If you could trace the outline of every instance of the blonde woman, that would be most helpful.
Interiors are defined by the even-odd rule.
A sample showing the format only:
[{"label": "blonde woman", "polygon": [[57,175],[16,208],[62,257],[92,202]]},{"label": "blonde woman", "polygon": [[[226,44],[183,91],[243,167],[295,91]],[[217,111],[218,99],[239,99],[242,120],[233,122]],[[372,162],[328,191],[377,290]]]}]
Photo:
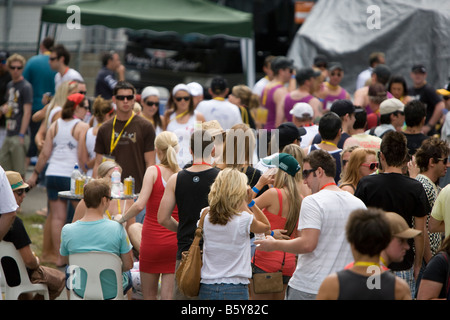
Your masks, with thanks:
[{"label": "blonde woman", "polygon": [[[119,222],[123,223],[129,219],[134,217],[146,207],[146,213],[142,228],[139,250],[139,263],[141,282],[141,289],[145,300],[156,300],[158,293],[158,283],[161,276],[161,289],[160,296],[162,300],[167,300],[172,299],[175,274],[175,268],[177,248],[177,236],[176,232],[171,231],[160,225],[157,220],[157,215],[160,203],[165,190],[166,183],[172,175],[176,173],[180,170],[177,160],[178,138],[173,132],[165,131],[159,134],[155,140],[155,149],[161,163],[147,168],[143,182],[143,186],[137,200],[122,217]],[[176,206],[171,216],[178,221],[178,210]]]},{"label": "blonde woman", "polygon": [[[110,202],[108,209],[104,212],[104,217],[108,219],[112,219],[117,216],[121,216],[127,205],[127,200],[112,199]],[[116,162],[112,161],[105,161],[99,166],[98,171],[98,178],[104,179],[110,183],[111,183],[111,176],[113,172],[116,167],[122,172],[122,168]],[[82,198],[78,204],[75,211],[72,223],[79,220],[83,217],[86,210],[86,206]],[[128,202],[132,202],[129,199]]]},{"label": "blonde woman", "polygon": [[[301,167],[303,167],[303,161],[306,156],[305,157],[304,150],[297,144],[289,144],[283,148],[282,153],[286,153],[291,155],[296,159],[300,166]],[[298,190],[302,199],[312,193],[310,189],[304,182],[301,174],[296,174],[295,177],[295,182],[296,180]]]},{"label": "blonde woman", "polygon": [[[255,199],[255,203],[260,207],[270,223],[271,230],[265,233],[279,239],[288,239],[296,237],[297,224],[301,205],[301,200],[298,183],[301,180],[295,177],[301,175],[301,168],[298,162],[292,155],[285,153],[279,153],[272,163],[278,164],[278,169],[275,175],[274,182],[274,187],[269,189]],[[273,252],[265,252],[256,250],[252,260],[254,273],[268,273],[282,271],[283,275],[284,290],[280,293],[262,294],[256,294],[250,289],[252,300],[284,300],[284,294],[287,284],[295,269],[296,261],[294,254],[279,251]]]},{"label": "blonde woman", "polygon": [[93,173],[93,169],[95,162],[96,154],[94,150],[97,134],[100,127],[103,123],[114,117],[115,113],[115,110],[111,100],[106,100],[99,96],[94,100],[93,105],[93,121],[92,121],[94,125],[89,128],[86,135],[86,145],[88,153],[89,159],[87,166],[87,175],[92,177]]},{"label": "blonde woman", "polygon": [[201,271],[201,282],[199,294],[199,300],[248,300],[248,285],[251,274],[250,232],[261,233],[268,231],[270,227],[269,221],[253,201],[251,191],[247,186],[247,176],[236,169],[226,168],[219,173],[211,187],[208,197],[209,207],[201,211],[208,210],[204,219],[203,234],[203,265]]},{"label": "blonde woman", "polygon": [[376,152],[373,150],[365,148],[357,148],[352,151],[345,171],[340,183],[340,188],[353,194],[354,194],[357,186],[361,178],[367,175],[373,174],[378,168],[378,163],[376,157]]}]

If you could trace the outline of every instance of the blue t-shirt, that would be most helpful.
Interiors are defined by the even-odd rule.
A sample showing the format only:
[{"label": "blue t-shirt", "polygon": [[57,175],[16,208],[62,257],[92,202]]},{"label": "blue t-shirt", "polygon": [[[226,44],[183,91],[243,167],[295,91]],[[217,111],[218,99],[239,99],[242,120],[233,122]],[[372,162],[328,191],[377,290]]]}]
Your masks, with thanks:
[{"label": "blue t-shirt", "polygon": [[[104,219],[93,221],[77,221],[71,224],[67,224],[63,227],[61,235],[61,243],[60,252],[62,256],[66,256],[76,253],[94,251],[100,251],[112,253],[119,256],[129,252],[132,248],[126,232],[123,226],[115,221]],[[101,278],[103,294],[105,299],[110,299],[115,297],[117,292],[115,282],[115,277],[113,272],[104,271]],[[80,276],[80,287],[78,291],[76,287],[74,291],[83,298],[84,292],[86,280],[86,275],[85,271],[81,269]],[[128,277],[123,273],[123,288],[128,287]],[[74,278],[72,283],[76,283]]]}]

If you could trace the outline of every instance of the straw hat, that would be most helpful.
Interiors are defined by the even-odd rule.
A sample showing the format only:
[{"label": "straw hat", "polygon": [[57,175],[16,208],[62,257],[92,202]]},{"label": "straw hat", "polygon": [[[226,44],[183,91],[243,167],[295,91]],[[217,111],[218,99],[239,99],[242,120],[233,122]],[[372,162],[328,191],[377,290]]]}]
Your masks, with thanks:
[{"label": "straw hat", "polygon": [[20,173],[13,171],[6,171],[6,175],[13,191],[21,189],[25,189],[29,188],[29,185],[23,181],[22,177],[20,174]]}]

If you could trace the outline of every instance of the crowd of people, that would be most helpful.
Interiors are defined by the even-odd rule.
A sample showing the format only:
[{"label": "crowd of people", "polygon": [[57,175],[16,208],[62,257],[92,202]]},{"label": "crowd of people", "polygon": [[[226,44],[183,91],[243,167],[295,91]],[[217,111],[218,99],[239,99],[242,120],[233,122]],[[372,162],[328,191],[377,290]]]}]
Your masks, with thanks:
[{"label": "crowd of people", "polygon": [[[42,43],[40,54],[27,60],[19,54],[1,53],[3,73],[10,76],[2,92],[0,114],[4,121],[6,135],[0,146],[0,240],[14,242],[32,276],[36,270],[45,273],[52,300],[60,295],[66,282],[64,272],[71,254],[89,251],[104,251],[116,254],[122,261],[124,294],[130,299],[198,299],[202,300],[239,299],[247,300],[448,299],[450,212],[446,205],[450,188],[448,166],[450,133],[450,86],[434,89],[426,82],[427,72],[425,65],[411,65],[412,88],[407,88],[405,76],[392,74],[383,54],[378,52],[369,56],[370,67],[358,76],[355,93],[349,92],[340,85],[345,71],[342,65],[318,55],[312,67],[298,68],[285,56],[267,57],[263,69],[266,75],[251,88],[245,85],[230,86],[223,76],[214,77],[207,88],[195,82],[174,84],[165,102],[158,87],[148,86],[139,91],[125,79],[125,69],[117,52],[104,53],[92,97],[88,97],[83,75],[69,67],[71,52],[48,37]],[[46,188],[48,204],[43,232],[42,256],[38,258],[30,251],[30,240],[17,213],[27,190],[39,184]],[[193,240],[199,218],[204,212],[200,295],[192,297],[184,295],[177,286],[176,271]],[[282,273],[282,290],[261,293],[256,290],[256,274],[271,274]],[[63,197],[60,192],[71,190],[71,176],[75,166],[88,178],[81,199]],[[134,179],[134,195],[130,198],[113,197],[111,191],[113,176]],[[104,275],[104,299],[113,299],[115,290],[110,286],[109,275]],[[83,298],[84,288],[77,288],[76,294]],[[55,268],[43,267],[40,263],[51,263]],[[370,287],[374,274],[379,276]],[[33,172],[26,177],[30,164]]]}]

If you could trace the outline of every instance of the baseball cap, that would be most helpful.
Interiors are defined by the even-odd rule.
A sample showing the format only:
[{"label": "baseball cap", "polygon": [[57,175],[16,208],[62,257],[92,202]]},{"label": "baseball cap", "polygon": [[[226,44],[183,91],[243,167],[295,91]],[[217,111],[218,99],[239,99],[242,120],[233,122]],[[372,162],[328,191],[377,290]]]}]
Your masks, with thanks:
[{"label": "baseball cap", "polygon": [[23,181],[22,177],[20,174],[20,173],[13,171],[5,171],[6,175],[13,191],[22,189],[26,189],[29,188],[29,185]]},{"label": "baseball cap", "polygon": [[272,164],[273,164],[283,171],[287,173],[292,176],[295,176],[298,171],[301,170],[301,167],[297,160],[291,155],[286,153],[279,153],[278,156],[273,159],[272,160]]},{"label": "baseball cap", "polygon": [[328,60],[326,56],[320,54],[316,56],[313,61],[314,66],[317,66],[319,68],[326,68],[328,64]]},{"label": "baseball cap", "polygon": [[191,82],[186,85],[189,87],[192,96],[199,96],[204,94],[203,88],[199,83],[195,82]]},{"label": "baseball cap", "polygon": [[1,51],[0,52],[0,63],[5,64],[6,64],[6,61],[10,55],[9,52],[3,50]]},{"label": "baseball cap", "polygon": [[398,99],[394,98],[390,98],[383,101],[380,105],[379,109],[380,115],[389,114],[398,111],[404,112],[404,104]]},{"label": "baseball cap", "polygon": [[222,93],[228,86],[226,79],[222,77],[216,77],[212,79],[210,87],[213,93],[218,94]]},{"label": "baseball cap", "polygon": [[443,95],[443,96],[447,96],[450,95],[450,83],[447,83],[443,88],[436,90],[437,93]]},{"label": "baseball cap", "polygon": [[331,106],[330,111],[336,113],[339,117],[343,117],[347,114],[351,114],[355,112],[355,108],[353,104],[350,100],[344,99],[341,99],[334,101]]},{"label": "baseball cap", "polygon": [[409,239],[413,238],[422,233],[422,231],[415,229],[409,227],[406,221],[403,217],[396,213],[392,212],[385,212],[385,215],[388,221],[391,228],[391,232],[392,236],[393,236],[405,239]]},{"label": "baseball cap", "polygon": [[290,111],[289,113],[294,116],[298,118],[301,118],[305,116],[306,115],[311,117],[315,116],[314,115],[313,109],[310,104],[303,102],[298,102],[300,103],[296,103]]},{"label": "baseball cap", "polygon": [[294,123],[290,122],[287,122],[283,123],[277,128],[279,133],[279,145],[281,146],[285,146],[291,143],[295,140],[297,139],[297,140],[301,141],[301,136],[305,135],[306,133],[306,129],[302,127],[297,127]]},{"label": "baseball cap", "polygon": [[172,90],[172,95],[174,95],[179,91],[185,91],[189,93],[190,95],[190,90],[188,86],[186,84],[180,83],[182,84],[177,84]]},{"label": "baseball cap", "polygon": [[315,78],[321,75],[321,74],[320,70],[315,70],[311,68],[302,68],[298,70],[296,74],[296,78],[297,82],[302,82],[311,78]]},{"label": "baseball cap", "polygon": [[426,73],[426,69],[424,65],[422,64],[416,64],[412,67],[411,71],[414,73]]},{"label": "baseball cap", "polygon": [[271,63],[271,69],[275,72],[277,72],[279,70],[288,68],[293,70],[294,66],[293,60],[290,59],[284,56],[278,56],[274,58],[274,59]]},{"label": "baseball cap", "polygon": [[141,101],[144,101],[147,97],[151,96],[155,96],[159,97],[160,95],[158,89],[154,88],[155,87],[147,86],[149,87],[145,87],[141,94]]},{"label": "baseball cap", "polygon": [[342,64],[338,62],[331,62],[329,68],[327,69],[331,72],[337,69],[342,70],[344,70]]},{"label": "baseball cap", "polygon": [[378,78],[385,79],[389,79],[391,74],[391,71],[389,67],[383,64],[379,64],[373,69],[373,73],[377,75]]}]

